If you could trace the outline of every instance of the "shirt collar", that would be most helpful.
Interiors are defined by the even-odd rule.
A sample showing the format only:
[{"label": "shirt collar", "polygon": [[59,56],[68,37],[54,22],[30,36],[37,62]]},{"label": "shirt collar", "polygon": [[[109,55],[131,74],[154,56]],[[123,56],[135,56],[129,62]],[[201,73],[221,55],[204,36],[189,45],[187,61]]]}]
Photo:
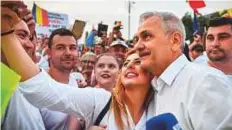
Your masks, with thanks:
[{"label": "shirt collar", "polygon": [[161,76],[157,78],[158,77],[154,77],[152,81],[151,82],[154,88],[155,89],[159,92],[160,92],[165,84],[168,86],[171,86],[174,80],[177,76],[178,74],[183,68],[186,64],[190,63],[187,59],[183,53],[182,55],[178,57],[175,61],[170,64],[161,75]]}]

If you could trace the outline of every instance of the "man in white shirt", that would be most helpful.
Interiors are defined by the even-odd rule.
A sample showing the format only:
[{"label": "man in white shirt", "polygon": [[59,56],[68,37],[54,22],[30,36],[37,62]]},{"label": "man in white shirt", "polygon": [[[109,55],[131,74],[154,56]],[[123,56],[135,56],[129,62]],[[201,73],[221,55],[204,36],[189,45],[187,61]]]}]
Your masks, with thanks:
[{"label": "man in white shirt", "polygon": [[232,18],[227,18],[221,17],[223,18],[216,18],[212,20],[210,20],[209,25],[209,27],[206,38],[206,51],[208,58],[208,62],[206,63],[210,66],[220,70],[226,74],[232,82]]},{"label": "man in white shirt", "polygon": [[70,74],[74,68],[77,62],[78,54],[78,49],[77,44],[72,32],[66,29],[62,28],[59,29],[55,30],[54,30],[49,38],[48,46],[48,50],[47,53],[50,65],[48,72],[51,76],[54,79],[59,82],[72,85],[77,87],[78,86],[76,80],[70,77]]},{"label": "man in white shirt", "polygon": [[114,41],[110,44],[109,53],[113,53],[111,54],[115,55],[119,62],[120,68],[121,68],[123,63],[125,59],[126,54],[128,47],[128,46],[125,41],[120,40],[116,40]]},{"label": "man in white shirt", "polygon": [[[63,28],[59,28],[61,29],[54,30],[49,38],[48,47],[48,51],[47,51],[49,59],[50,65],[48,72],[51,77],[57,81],[61,83],[68,84],[74,87],[78,87],[77,81],[70,75],[72,71],[76,64],[78,54],[77,48],[78,50],[77,44],[72,32],[69,30]],[[41,114],[43,117],[44,122],[46,129],[53,130],[60,130],[71,129],[76,129],[79,127],[79,123],[77,119],[70,115],[69,117],[67,114],[60,112],[48,110],[49,109],[43,108],[45,109],[41,109]]]},{"label": "man in white shirt", "polygon": [[173,113],[177,118],[181,126],[185,130],[198,130],[221,129],[232,129],[232,89],[231,84],[224,74],[218,70],[204,66],[200,66],[190,62],[187,59],[182,53],[181,49],[184,45],[185,35],[185,29],[183,24],[180,19],[173,14],[168,12],[148,12],[141,15],[140,20],[140,24],[136,36],[138,40],[134,50],[138,51],[141,58],[141,65],[155,76],[152,82],[154,89],[157,93],[155,100],[156,105],[155,110],[156,115],[169,112]]}]

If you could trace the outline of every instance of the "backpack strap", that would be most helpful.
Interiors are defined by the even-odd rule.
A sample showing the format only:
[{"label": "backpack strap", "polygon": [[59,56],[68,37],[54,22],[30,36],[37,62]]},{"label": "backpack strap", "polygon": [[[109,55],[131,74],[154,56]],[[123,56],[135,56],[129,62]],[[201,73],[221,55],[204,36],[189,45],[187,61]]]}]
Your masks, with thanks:
[{"label": "backpack strap", "polygon": [[105,115],[109,109],[112,98],[112,96],[111,96],[108,102],[105,106],[101,112],[98,116],[94,124],[96,126],[98,126]]}]

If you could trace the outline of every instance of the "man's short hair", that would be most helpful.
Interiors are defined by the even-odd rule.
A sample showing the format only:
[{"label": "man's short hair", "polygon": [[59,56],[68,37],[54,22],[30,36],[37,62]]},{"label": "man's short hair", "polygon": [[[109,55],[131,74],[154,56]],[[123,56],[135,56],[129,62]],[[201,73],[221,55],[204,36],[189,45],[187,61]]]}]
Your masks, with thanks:
[{"label": "man's short hair", "polygon": [[225,25],[231,25],[232,27],[232,18],[221,17],[217,17],[212,19],[209,21],[209,27],[215,27]]},{"label": "man's short hair", "polygon": [[191,51],[202,52],[204,51],[203,46],[199,44],[198,44],[194,46],[193,47],[191,50]]},{"label": "man's short hair", "polygon": [[104,44],[100,43],[96,44],[93,45],[95,46],[102,46],[100,47],[105,48]]},{"label": "man's short hair", "polygon": [[186,36],[185,28],[183,23],[177,16],[170,12],[161,12],[155,11],[153,12],[146,12],[141,15],[140,16],[140,23],[144,22],[147,19],[151,17],[156,16],[160,17],[162,23],[161,25],[167,35],[169,33],[167,32],[173,31],[177,31],[182,35],[182,39],[181,44],[182,44],[181,49],[183,49],[185,44],[184,45]]},{"label": "man's short hair", "polygon": [[51,34],[49,38],[48,45],[49,48],[53,47],[52,46],[52,41],[55,35],[56,37],[56,35],[63,36],[70,36],[74,37],[75,40],[75,37],[71,31],[67,29],[63,28],[59,28],[59,29],[54,30]]}]

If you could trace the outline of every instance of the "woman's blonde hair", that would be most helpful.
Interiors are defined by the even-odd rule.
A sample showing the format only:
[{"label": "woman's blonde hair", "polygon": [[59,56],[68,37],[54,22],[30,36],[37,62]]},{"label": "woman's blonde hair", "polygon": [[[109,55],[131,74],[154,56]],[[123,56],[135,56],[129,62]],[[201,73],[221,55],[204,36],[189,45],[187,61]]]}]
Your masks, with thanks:
[{"label": "woman's blonde hair", "polygon": [[[127,121],[127,127],[128,126],[130,127],[128,120],[128,115],[126,111],[125,98],[125,88],[122,83],[121,80],[120,75],[121,77],[121,73],[119,73],[117,81],[115,86],[112,92],[112,98],[111,109],[113,110],[115,119],[116,121],[117,126],[118,124],[118,129],[120,130],[124,130],[124,127],[126,124],[123,123],[122,117],[125,116]],[[147,110],[150,102],[153,99],[154,95],[154,91],[152,87],[150,87],[148,91],[148,93],[144,101],[143,106],[144,110]]]}]

